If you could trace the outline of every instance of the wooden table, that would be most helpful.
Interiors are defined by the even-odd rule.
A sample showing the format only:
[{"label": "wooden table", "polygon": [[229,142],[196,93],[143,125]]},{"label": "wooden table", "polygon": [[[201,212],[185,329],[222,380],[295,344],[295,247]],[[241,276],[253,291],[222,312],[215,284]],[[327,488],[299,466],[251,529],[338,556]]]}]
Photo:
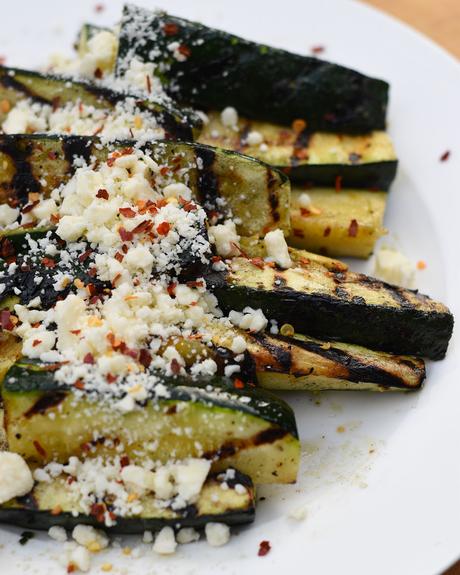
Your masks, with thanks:
[{"label": "wooden table", "polygon": [[[460,58],[460,0],[365,0],[370,4],[402,20],[431,38],[458,58]],[[460,561],[445,572],[444,575],[460,575]],[[460,554],[460,538],[459,540],[459,556]]]}]

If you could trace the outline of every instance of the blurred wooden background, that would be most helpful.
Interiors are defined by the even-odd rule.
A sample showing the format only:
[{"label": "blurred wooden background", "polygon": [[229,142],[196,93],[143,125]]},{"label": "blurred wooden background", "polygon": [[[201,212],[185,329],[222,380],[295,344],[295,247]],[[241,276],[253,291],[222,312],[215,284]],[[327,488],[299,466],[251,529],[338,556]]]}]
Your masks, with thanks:
[{"label": "blurred wooden background", "polygon": [[[460,0],[364,0],[368,3],[402,20],[431,38],[455,56],[460,59]],[[460,560],[443,574],[444,575],[460,575]],[[459,537],[459,557],[460,555],[460,535]]]},{"label": "blurred wooden background", "polygon": [[404,21],[413,27],[424,33],[453,54],[460,59],[460,0],[364,0],[368,3]]}]

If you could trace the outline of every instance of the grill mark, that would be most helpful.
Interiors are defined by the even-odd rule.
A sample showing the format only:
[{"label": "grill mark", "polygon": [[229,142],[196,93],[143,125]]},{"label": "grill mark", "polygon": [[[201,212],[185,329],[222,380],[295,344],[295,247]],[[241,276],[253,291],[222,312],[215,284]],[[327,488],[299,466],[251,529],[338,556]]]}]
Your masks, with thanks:
[{"label": "grill mark", "polygon": [[239,137],[239,141],[236,147],[235,148],[236,151],[240,152],[244,151],[247,146],[248,145],[246,141],[248,135],[250,131],[250,124],[248,121],[243,127],[240,132]]},{"label": "grill mark", "polygon": [[202,456],[203,458],[213,460],[224,459],[232,456],[245,449],[266,444],[272,444],[288,435],[287,431],[278,427],[272,427],[259,432],[250,438],[230,440],[226,442],[218,449],[205,452]]},{"label": "grill mark", "polygon": [[33,417],[35,415],[39,414],[43,415],[49,409],[58,405],[64,401],[67,396],[67,393],[62,391],[58,391],[50,393],[44,395],[37,400],[34,405],[25,412],[24,417],[29,418]]},{"label": "grill mark", "polygon": [[272,217],[274,222],[278,222],[280,220],[279,205],[279,199],[276,193],[276,189],[277,179],[274,173],[271,169],[267,168],[266,173],[266,184],[268,192],[268,196]]},{"label": "grill mark", "polygon": [[[288,350],[281,346],[278,346],[268,341],[264,335],[252,334],[252,339],[258,343],[262,347],[274,358],[281,368],[282,372],[288,372],[289,374],[292,364],[292,357],[290,349],[290,345],[288,345]],[[286,343],[290,344],[289,339]]]},{"label": "grill mark", "polygon": [[[85,162],[89,163],[93,151],[91,145],[87,145],[88,141],[77,136],[68,136],[59,141],[62,147],[62,151],[66,160],[69,164],[69,170],[67,175],[70,176],[70,171],[74,172],[73,165],[74,157],[81,156],[84,158]],[[59,154],[59,150],[52,150],[55,151]]]},{"label": "grill mark", "polygon": [[335,294],[340,298],[347,299],[349,296],[347,290],[339,286],[337,286],[334,291],[335,291]]},{"label": "grill mark", "polygon": [[398,288],[394,287],[393,288],[389,290],[392,297],[402,308],[410,308],[410,309],[414,308],[413,304],[407,299],[402,288]]},{"label": "grill mark", "polygon": [[[387,371],[382,368],[360,362],[357,358],[345,351],[332,346],[328,349],[321,347],[321,344],[296,339],[294,343],[301,348],[332,361],[338,363],[347,369],[348,373],[345,379],[355,383],[373,383],[381,385],[385,387],[412,388],[404,379]],[[421,383],[425,377],[425,369],[416,368],[413,364],[411,367],[416,374]],[[289,343],[293,343],[291,339],[277,334],[275,338]]]},{"label": "grill mark", "polygon": [[38,192],[42,189],[39,182],[34,176],[32,166],[29,160],[31,154],[33,150],[33,144],[28,144],[21,146],[24,142],[20,139],[13,138],[10,139],[11,144],[7,143],[0,145],[0,151],[10,157],[14,164],[16,171],[10,183],[5,183],[2,187],[7,190],[9,197],[16,197],[22,206],[28,202],[28,193]]},{"label": "grill mark", "polygon": [[39,510],[39,503],[33,491],[23,496],[15,498],[17,502],[22,508],[30,510]]},{"label": "grill mark", "polygon": [[198,146],[195,151],[197,159],[201,160],[203,167],[198,169],[197,189],[198,191],[199,200],[208,207],[212,208],[216,207],[216,200],[219,196],[219,183],[218,178],[214,172],[213,167],[216,157],[216,153],[210,147]]}]

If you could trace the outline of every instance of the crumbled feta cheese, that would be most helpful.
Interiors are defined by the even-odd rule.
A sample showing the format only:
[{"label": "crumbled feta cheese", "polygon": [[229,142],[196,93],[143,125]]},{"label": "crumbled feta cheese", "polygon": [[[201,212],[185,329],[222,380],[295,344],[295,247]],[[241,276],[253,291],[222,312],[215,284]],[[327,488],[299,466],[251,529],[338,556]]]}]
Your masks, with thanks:
[{"label": "crumbled feta cheese", "polygon": [[145,491],[153,491],[155,484],[155,474],[151,471],[136,465],[126,465],[121,471],[121,479],[129,489],[141,495]]},{"label": "crumbled feta cheese", "polygon": [[241,367],[238,365],[226,365],[224,369],[224,374],[226,377],[230,377],[237,373],[241,371]]},{"label": "crumbled feta cheese", "polygon": [[231,351],[236,354],[241,354],[245,352],[247,348],[247,344],[245,338],[239,335],[235,337],[234,337],[232,341],[231,347]]},{"label": "crumbled feta cheese", "polygon": [[12,208],[5,203],[0,205],[0,226],[7,226],[11,224],[16,221],[19,215],[19,208]]},{"label": "crumbled feta cheese", "polygon": [[153,543],[153,533],[150,531],[144,531],[142,541],[144,542],[142,543],[148,544]]},{"label": "crumbled feta cheese", "polygon": [[90,553],[86,547],[80,546],[79,545],[70,551],[68,559],[69,564],[80,571],[87,572],[90,570],[91,562],[91,557]]},{"label": "crumbled feta cheese", "polygon": [[305,192],[303,192],[299,195],[298,199],[298,203],[301,208],[308,209],[311,205],[312,201],[310,195]]},{"label": "crumbled feta cheese", "polygon": [[263,141],[263,136],[260,132],[256,131],[250,131],[247,136],[246,140],[248,145],[252,146],[261,144]]},{"label": "crumbled feta cheese", "polygon": [[59,526],[53,526],[49,528],[48,533],[49,537],[59,542],[63,542],[67,541],[67,535],[66,531],[63,527]]},{"label": "crumbled feta cheese", "polygon": [[292,265],[292,261],[290,257],[285,237],[281,229],[277,229],[267,233],[264,238],[264,241],[267,253],[268,259],[275,262],[280,267],[284,269],[290,268]]},{"label": "crumbled feta cheese", "polygon": [[73,529],[72,534],[73,539],[80,545],[87,548],[94,548],[95,545],[100,549],[108,547],[109,541],[106,535],[103,531],[97,530],[93,527],[89,525],[79,524]]},{"label": "crumbled feta cheese", "polygon": [[200,536],[199,532],[192,528],[181,528],[178,532],[176,536],[176,541],[180,544],[186,544],[194,542],[199,540]]},{"label": "crumbled feta cheese", "polygon": [[229,312],[229,318],[232,323],[238,327],[253,332],[261,331],[265,329],[268,323],[268,321],[261,309],[255,310],[249,307],[245,307],[241,313],[233,310]]},{"label": "crumbled feta cheese", "polygon": [[221,121],[223,125],[230,128],[237,129],[238,127],[238,114],[236,109],[232,107],[226,107],[221,113]]},{"label": "crumbled feta cheese", "polygon": [[300,521],[304,520],[307,516],[307,506],[305,505],[301,505],[292,509],[289,513],[289,517],[294,519]]},{"label": "crumbled feta cheese", "polygon": [[416,264],[398,250],[387,247],[382,247],[377,251],[375,258],[375,264],[374,273],[376,277],[386,282],[408,288],[414,287],[416,270]]},{"label": "crumbled feta cheese", "polygon": [[175,538],[174,531],[171,527],[167,526],[162,528],[160,532],[157,535],[153,547],[153,551],[159,554],[163,555],[167,555],[172,554],[175,552],[177,545]]},{"label": "crumbled feta cheese", "polygon": [[15,497],[26,495],[32,488],[34,483],[32,474],[26,462],[19,454],[5,451],[0,451],[0,503],[3,503]]},{"label": "crumbled feta cheese", "polygon": [[173,183],[168,185],[163,188],[163,195],[167,198],[174,197],[172,198],[177,198],[181,197],[186,200],[190,200],[192,196],[192,192],[189,187],[182,183]]},{"label": "crumbled feta cheese", "polygon": [[230,538],[230,528],[226,524],[211,522],[206,524],[205,528],[205,532],[208,544],[215,547],[222,546],[228,542]]},{"label": "crumbled feta cheese", "polygon": [[208,233],[211,243],[215,244],[217,254],[223,257],[232,257],[239,254],[239,249],[238,251],[240,237],[237,233],[235,223],[228,219],[224,224],[220,224],[213,226],[209,226]]}]

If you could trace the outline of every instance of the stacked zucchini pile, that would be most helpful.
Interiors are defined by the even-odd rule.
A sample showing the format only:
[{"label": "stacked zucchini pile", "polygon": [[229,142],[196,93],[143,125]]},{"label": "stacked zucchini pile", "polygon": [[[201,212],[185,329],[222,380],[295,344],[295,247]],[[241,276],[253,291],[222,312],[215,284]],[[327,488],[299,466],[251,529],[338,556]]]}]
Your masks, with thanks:
[{"label": "stacked zucchini pile", "polygon": [[[60,136],[42,128],[0,135],[0,202],[21,213],[22,225],[5,227],[0,233],[2,334],[0,353],[5,432],[9,450],[23,456],[32,468],[68,463],[71,458],[113,457],[121,444],[125,460],[140,465],[146,456],[166,466],[173,455],[179,461],[197,457],[213,462],[209,474],[193,504],[177,509],[159,506],[153,497],[145,494],[141,513],[112,518],[111,530],[122,533],[137,533],[166,526],[202,526],[210,521],[232,524],[253,521],[255,506],[254,483],[291,483],[296,480],[300,449],[293,410],[271,390],[341,390],[410,391],[420,389],[426,375],[423,357],[443,359],[452,333],[453,318],[446,306],[423,295],[349,271],[346,265],[322,253],[367,257],[381,232],[386,193],[395,175],[397,161],[390,140],[384,132],[388,85],[343,67],[259,45],[191,22],[129,6],[124,9],[118,40],[118,58],[89,81],[1,67],[0,71],[0,123],[4,125],[19,102],[29,99],[54,111],[70,105],[94,107],[110,117],[120,102],[134,99],[134,118],[150,118],[162,141],[143,140],[109,141],[101,126],[95,134],[69,129]],[[71,262],[75,282],[57,290],[50,275],[50,257],[28,259],[31,242],[52,237],[65,250],[66,242],[58,239],[58,217],[43,223],[23,217],[71,181],[81,164],[105,165],[133,152],[134,147],[173,174],[174,182],[190,188],[193,200],[205,209],[209,225],[233,218],[240,241],[223,266],[218,253],[208,254],[204,260],[184,251],[174,283],[198,284],[203,278],[224,314],[258,309],[280,329],[251,330],[215,323],[206,328],[211,335],[206,345],[196,338],[174,342],[185,363],[176,375],[154,372],[143,366],[156,383],[136,408],[121,412],[106,406],[105,392],[56,381],[58,365],[27,357],[16,335],[15,305],[33,306],[39,296],[43,308],[50,309],[81,286],[91,286],[91,297],[104,298],[112,288],[105,280],[96,281],[84,257]],[[41,529],[52,525],[103,524],[112,511],[110,501],[99,499],[89,514],[83,511],[62,475],[35,484],[31,492],[1,505],[0,521]],[[112,79],[109,86],[101,77],[124,77],[132,60],[151,61],[167,95],[158,101]],[[264,235],[278,228],[289,238],[291,266],[286,270],[269,260]],[[218,366],[215,376],[191,375],[189,368],[198,357],[210,359]],[[99,29],[86,25],[79,34],[78,51],[81,58]],[[233,105],[244,116],[224,125],[217,110]],[[233,376],[226,368],[234,361],[241,363]],[[235,350],[235,337],[245,342],[242,348]],[[207,118],[193,111],[192,107],[206,110]],[[305,206],[305,188],[312,203]],[[114,397],[122,403],[126,393]]]}]

